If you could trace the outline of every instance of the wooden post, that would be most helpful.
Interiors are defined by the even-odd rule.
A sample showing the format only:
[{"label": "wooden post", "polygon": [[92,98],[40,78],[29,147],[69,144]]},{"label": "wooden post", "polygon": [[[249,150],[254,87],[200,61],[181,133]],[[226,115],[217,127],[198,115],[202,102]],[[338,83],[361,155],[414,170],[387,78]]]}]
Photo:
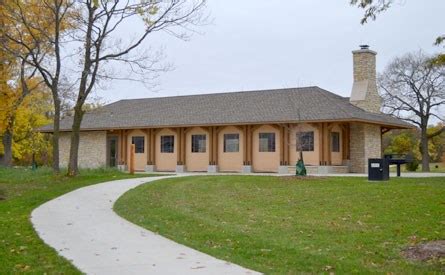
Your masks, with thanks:
[{"label": "wooden post", "polygon": [[212,156],[213,154],[213,165],[217,165],[218,159],[218,131],[217,127],[213,127],[214,129],[212,130],[213,134],[213,139],[212,143],[213,147],[212,149],[213,151]]},{"label": "wooden post", "polygon": [[318,130],[319,136],[319,162],[322,167],[324,164],[324,150],[325,152],[324,146],[325,148],[324,139],[324,130],[323,123],[320,123],[319,126]]},{"label": "wooden post", "polygon": [[134,174],[135,168],[135,145],[133,144],[131,144],[130,157],[130,164],[129,162],[130,167],[129,168],[130,174]]},{"label": "wooden post", "polygon": [[208,145],[209,143],[209,149],[208,147],[209,153],[209,163],[207,164],[212,165],[213,163],[213,159],[214,161],[213,154],[213,134],[214,136],[213,129],[215,127],[208,127],[209,140]]},{"label": "wooden post", "polygon": [[151,165],[152,164],[151,157],[151,133],[152,129],[146,129],[145,132],[147,139],[146,137],[147,142],[146,155],[146,163],[147,165]]},{"label": "wooden post", "polygon": [[128,165],[128,135],[127,131],[124,131],[124,136],[123,134],[124,138],[123,137],[124,144],[123,148],[124,150],[124,164],[127,165]]},{"label": "wooden post", "polygon": [[182,133],[182,139],[181,137],[182,147],[181,153],[182,165],[186,165],[186,149],[187,151],[186,144],[186,128],[183,128]]}]

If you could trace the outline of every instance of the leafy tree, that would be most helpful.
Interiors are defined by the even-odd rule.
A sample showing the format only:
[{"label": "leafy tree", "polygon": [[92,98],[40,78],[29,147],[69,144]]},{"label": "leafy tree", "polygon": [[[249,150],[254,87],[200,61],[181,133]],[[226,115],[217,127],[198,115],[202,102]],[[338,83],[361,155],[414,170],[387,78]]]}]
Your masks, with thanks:
[{"label": "leafy tree", "polygon": [[21,165],[30,165],[34,154],[36,161],[40,164],[47,163],[49,159],[51,150],[51,143],[47,136],[34,130],[51,122],[51,120],[47,115],[52,109],[52,104],[50,92],[40,91],[36,91],[28,96],[17,110],[14,129],[14,135],[12,151],[14,162]]},{"label": "leafy tree", "polygon": [[383,99],[383,111],[415,124],[420,128],[420,139],[422,158],[422,171],[429,171],[429,140],[445,131],[445,126],[428,134],[428,127],[431,117],[445,122],[445,118],[442,109],[445,104],[445,67],[432,66],[430,62],[430,57],[421,52],[407,54],[399,58],[395,58],[386,68],[384,72],[379,76],[379,86]]},{"label": "leafy tree", "polygon": [[[66,31],[74,28],[71,19],[77,11],[72,8],[74,2],[67,0],[30,0],[26,1],[18,0],[2,0],[0,3],[1,19],[0,38],[0,45],[2,52],[14,57],[18,63],[31,68],[24,71],[31,71],[33,74],[38,73],[43,82],[51,92],[53,100],[54,111],[53,144],[53,168],[55,172],[59,172],[59,125],[61,110],[61,101],[59,91],[59,87],[62,76],[62,66],[61,47],[65,40]],[[13,140],[9,137],[9,141]]]},{"label": "leafy tree", "polygon": [[[395,0],[350,0],[350,4],[358,7],[365,10],[363,18],[361,19],[361,23],[363,24],[367,23],[369,19],[374,20],[377,18],[377,15],[385,11],[391,7]],[[433,64],[443,66],[441,65],[445,65],[445,53],[441,53],[443,54],[438,54],[435,58],[431,60]],[[445,43],[445,33],[437,37],[434,44],[438,46]]]},{"label": "leafy tree", "polygon": [[[434,162],[440,162],[443,160],[442,157],[445,153],[445,132],[444,130],[441,134],[433,136],[430,140],[429,148],[431,159]],[[427,131],[429,135],[431,135],[441,130],[445,126],[444,123],[439,123],[435,126],[429,127]]]}]

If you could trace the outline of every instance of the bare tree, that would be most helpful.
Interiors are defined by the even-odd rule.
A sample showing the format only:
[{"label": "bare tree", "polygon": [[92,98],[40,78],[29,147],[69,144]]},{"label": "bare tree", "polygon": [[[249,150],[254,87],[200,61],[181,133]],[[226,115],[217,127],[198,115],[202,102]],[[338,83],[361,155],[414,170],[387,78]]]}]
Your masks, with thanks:
[{"label": "bare tree", "polygon": [[[148,40],[152,33],[163,31],[180,38],[185,38],[183,30],[200,23],[202,19],[201,11],[204,6],[204,0],[191,1],[183,0],[176,0],[126,1],[84,0],[78,1],[77,8],[79,12],[76,21],[79,31],[76,38],[83,46],[84,50],[80,59],[82,67],[80,74],[77,98],[74,108],[68,174],[74,177],[78,172],[78,151],[80,135],[79,133],[82,120],[85,111],[83,107],[87,99],[100,79],[109,79],[122,78],[122,76],[107,75],[106,66],[112,63],[119,63],[121,67],[126,65],[131,73],[126,79],[134,79],[138,77],[142,80],[163,69],[157,66],[159,61],[151,51],[143,50],[143,42]],[[120,28],[131,20],[139,17],[144,21],[145,29],[135,39],[127,43],[123,42],[116,36]]]},{"label": "bare tree", "polygon": [[27,1],[14,0],[2,2],[2,9],[4,9],[3,20],[10,23],[8,28],[2,29],[2,34],[3,40],[1,44],[2,50],[15,57],[21,63],[33,67],[40,75],[46,85],[51,91],[53,99],[54,109],[53,146],[53,168],[55,172],[59,172],[59,139],[60,107],[59,86],[62,68],[61,48],[63,43],[63,35],[64,31],[72,27],[68,18],[69,11],[73,5],[73,1],[57,0]]},{"label": "bare tree", "polygon": [[443,109],[445,106],[445,68],[432,65],[430,61],[431,57],[420,51],[419,52],[407,54],[399,58],[395,58],[387,67],[383,73],[379,76],[379,86],[383,99],[384,105],[383,111],[410,122],[420,127],[421,134],[422,171],[429,171],[429,162],[428,145],[429,139],[440,134],[445,131],[445,126],[428,135],[427,130],[431,117],[440,121],[445,121],[445,113]]}]

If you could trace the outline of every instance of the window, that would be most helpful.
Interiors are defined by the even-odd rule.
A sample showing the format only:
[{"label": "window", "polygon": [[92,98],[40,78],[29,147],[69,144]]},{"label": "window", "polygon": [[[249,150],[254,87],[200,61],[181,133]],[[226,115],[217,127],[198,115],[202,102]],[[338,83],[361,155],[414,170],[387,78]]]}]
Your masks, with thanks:
[{"label": "window", "polygon": [[192,152],[195,153],[205,153],[206,151],[206,135],[192,135]]},{"label": "window", "polygon": [[173,135],[170,135],[166,136],[161,136],[161,153],[174,153],[174,137]]},{"label": "window", "polygon": [[143,136],[133,136],[132,139],[132,144],[136,145],[135,146],[135,153],[144,153],[145,139],[145,137]]},{"label": "window", "polygon": [[331,135],[331,146],[332,152],[340,152],[340,136],[339,132],[332,132]]},{"label": "window", "polygon": [[239,134],[224,134],[224,152],[239,152]]},{"label": "window", "polygon": [[314,151],[314,132],[312,131],[308,132],[298,132],[296,136],[297,145],[296,147],[297,151]]},{"label": "window", "polygon": [[275,133],[260,133],[259,136],[259,152],[275,152]]}]

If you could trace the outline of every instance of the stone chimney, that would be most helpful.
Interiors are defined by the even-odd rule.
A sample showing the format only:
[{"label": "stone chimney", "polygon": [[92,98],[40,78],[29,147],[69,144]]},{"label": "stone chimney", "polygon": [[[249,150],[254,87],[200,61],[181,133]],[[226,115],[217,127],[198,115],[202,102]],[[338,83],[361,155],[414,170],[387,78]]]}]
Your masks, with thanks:
[{"label": "stone chimney", "polygon": [[368,45],[361,45],[359,50],[353,51],[353,75],[354,81],[350,98],[350,103],[369,112],[379,113],[381,108],[381,98],[378,93],[377,89],[376,74],[376,58],[377,52],[370,50]]}]

